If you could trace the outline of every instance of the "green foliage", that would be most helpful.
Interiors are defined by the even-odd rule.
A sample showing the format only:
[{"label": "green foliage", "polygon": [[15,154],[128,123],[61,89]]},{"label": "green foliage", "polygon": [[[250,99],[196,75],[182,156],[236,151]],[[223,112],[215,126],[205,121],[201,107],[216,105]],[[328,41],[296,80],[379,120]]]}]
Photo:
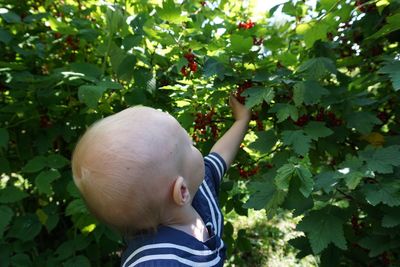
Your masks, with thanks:
[{"label": "green foliage", "polygon": [[[277,6],[255,22],[241,1],[205,1],[205,5],[196,1],[132,1],[96,4],[92,1],[14,1],[2,0],[0,16],[0,210],[0,255],[2,266],[115,266],[119,264],[118,252],[123,248],[120,236],[90,215],[72,181],[69,162],[75,143],[88,126],[98,119],[133,105],[148,105],[168,111],[178,119],[194,139],[202,152],[207,153],[215,140],[231,125],[232,117],[226,104],[229,95],[237,91],[254,113],[249,132],[235,163],[222,186],[221,203],[225,210],[247,215],[247,209],[265,209],[269,219],[283,208],[303,218],[296,228],[306,234],[289,242],[299,250],[298,258],[311,254],[319,256],[321,266],[399,266],[400,208],[400,108],[400,54],[399,1],[318,1],[315,9],[300,1],[282,3],[282,12],[288,14],[288,21],[273,23],[280,17]],[[228,223],[224,229],[229,252],[233,253],[233,244],[237,244],[238,256],[249,252],[254,238],[246,230],[236,229],[239,242],[228,236],[235,230]],[[196,118],[205,114],[213,114],[207,125],[199,127]],[[244,265],[243,260],[231,253],[228,262]]]}]

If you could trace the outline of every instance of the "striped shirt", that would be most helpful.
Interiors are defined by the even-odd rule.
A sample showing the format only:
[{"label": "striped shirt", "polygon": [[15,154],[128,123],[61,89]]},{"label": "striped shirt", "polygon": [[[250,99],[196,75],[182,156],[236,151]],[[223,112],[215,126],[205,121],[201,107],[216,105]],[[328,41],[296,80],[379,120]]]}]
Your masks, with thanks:
[{"label": "striped shirt", "polygon": [[207,241],[203,242],[184,232],[168,226],[160,226],[155,234],[147,234],[138,236],[130,240],[127,249],[122,255],[121,264],[122,267],[158,267],[171,266],[169,267],[197,266],[201,267],[222,266],[225,259],[225,246],[221,238],[223,227],[223,218],[218,201],[219,184],[227,168],[226,164],[222,158],[216,153],[211,153],[204,158],[205,168],[205,177],[196,194],[193,200],[192,205],[202,218],[207,227],[210,237]]}]

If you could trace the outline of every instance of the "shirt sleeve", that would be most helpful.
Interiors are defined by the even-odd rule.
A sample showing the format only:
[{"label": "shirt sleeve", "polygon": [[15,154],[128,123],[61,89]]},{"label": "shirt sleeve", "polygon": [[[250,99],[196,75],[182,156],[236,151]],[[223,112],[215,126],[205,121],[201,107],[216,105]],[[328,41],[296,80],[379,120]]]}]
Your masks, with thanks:
[{"label": "shirt sleeve", "polygon": [[214,152],[212,152],[204,158],[205,166],[205,170],[206,178],[209,178],[214,187],[217,194],[218,195],[219,190],[219,186],[224,175],[227,169],[226,163],[220,155]]}]

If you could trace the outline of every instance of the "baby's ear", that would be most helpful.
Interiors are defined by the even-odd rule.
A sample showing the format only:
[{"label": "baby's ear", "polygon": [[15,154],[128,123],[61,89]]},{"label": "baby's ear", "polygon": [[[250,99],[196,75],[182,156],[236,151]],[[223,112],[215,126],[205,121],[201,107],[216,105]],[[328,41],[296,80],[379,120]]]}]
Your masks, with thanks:
[{"label": "baby's ear", "polygon": [[173,198],[175,203],[180,206],[186,205],[186,204],[190,203],[190,198],[191,198],[188,186],[187,185],[184,178],[180,176],[178,176],[175,181],[173,189]]}]

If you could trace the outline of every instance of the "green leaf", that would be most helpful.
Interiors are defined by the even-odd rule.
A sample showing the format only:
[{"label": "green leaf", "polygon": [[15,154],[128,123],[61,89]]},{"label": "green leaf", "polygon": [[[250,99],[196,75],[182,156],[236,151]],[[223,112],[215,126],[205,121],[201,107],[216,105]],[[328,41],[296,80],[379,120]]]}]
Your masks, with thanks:
[{"label": "green leaf", "polygon": [[266,131],[262,131],[256,132],[257,140],[248,146],[250,149],[258,151],[262,153],[266,153],[270,151],[275,145],[278,140],[274,130],[270,130]]},{"label": "green leaf", "polygon": [[306,81],[304,82],[299,82],[294,85],[293,98],[294,101],[296,106],[299,106],[303,104],[310,105],[314,104],[319,103],[320,98],[325,95],[329,94],[329,91],[321,86],[320,86],[318,82],[314,81]]},{"label": "green leaf", "polygon": [[66,267],[90,267],[91,265],[87,257],[86,257],[82,255],[78,255],[80,256],[76,256],[66,261],[63,266]]},{"label": "green leaf", "polygon": [[310,137],[314,140],[332,135],[333,133],[333,131],[329,128],[327,128],[323,122],[311,121],[304,127],[304,132]]},{"label": "green leaf", "polygon": [[132,78],[134,73],[134,69],[135,65],[137,62],[136,56],[132,55],[133,54],[129,54],[125,56],[125,57],[121,62],[117,68],[116,75],[121,79],[129,82]]},{"label": "green leaf", "polygon": [[354,190],[358,185],[361,181],[364,176],[365,175],[361,172],[355,171],[350,171],[350,172],[344,175],[344,179],[347,187],[351,190]]},{"label": "green leaf", "polygon": [[393,227],[400,225],[400,208],[391,208],[383,217],[382,222],[382,226],[390,228]]},{"label": "green leaf", "polygon": [[[392,81],[393,87],[395,91],[396,91],[400,90],[400,61],[392,61],[387,63],[381,68],[380,68],[378,72],[381,73],[389,75],[389,76]],[[399,25],[399,30],[400,28],[400,23]]]},{"label": "green leaf", "polygon": [[136,70],[135,70],[133,76],[134,74],[134,80],[135,82],[134,87],[136,88],[143,89],[151,93],[154,93],[156,89],[156,81],[152,71],[148,69],[144,68],[140,68]]},{"label": "green leaf", "polygon": [[293,164],[289,163],[284,165],[277,170],[277,174],[275,178],[275,182],[276,186],[278,189],[287,191],[289,188],[290,181],[295,171],[295,167]]},{"label": "green leaf", "polygon": [[1,9],[0,7],[0,16],[8,23],[21,23],[21,17],[17,14],[7,9],[2,7]]},{"label": "green leaf", "polygon": [[0,208],[0,238],[2,238],[6,227],[8,226],[11,221],[12,217],[14,216],[14,212],[7,206],[1,205]]},{"label": "green leaf", "polygon": [[310,197],[306,198],[300,191],[299,189],[302,185],[302,182],[296,177],[295,177],[291,180],[288,193],[283,204],[282,204],[284,208],[291,210],[293,210],[293,214],[294,216],[298,216],[304,214],[304,212],[312,208],[314,203],[312,199]]},{"label": "green leaf", "polygon": [[[204,64],[203,73],[206,78],[216,75],[219,79],[223,79],[224,77],[225,68],[223,63],[220,62],[216,59],[212,58],[208,58]],[[180,69],[179,66],[178,69]]]},{"label": "green leaf", "polygon": [[18,253],[11,258],[12,266],[19,267],[33,266],[32,265],[32,263],[28,255],[22,253]]},{"label": "green leaf", "polygon": [[375,206],[380,203],[386,204],[391,207],[398,206],[400,205],[400,191],[398,183],[381,183],[379,184],[368,184],[363,187],[363,191],[367,201],[373,206]]},{"label": "green leaf", "polygon": [[92,108],[96,108],[99,100],[100,100],[103,94],[106,90],[107,88],[103,86],[91,85],[83,85],[79,87],[78,92],[78,97],[81,102],[85,103],[88,107]]},{"label": "green leaf", "polygon": [[388,173],[393,173],[393,166],[400,166],[400,145],[396,145],[383,148],[378,148],[374,150],[366,150],[359,153],[362,159],[367,162],[367,166],[369,170],[387,174]]},{"label": "green leaf", "polygon": [[304,36],[304,41],[306,45],[307,48],[311,48],[313,46],[314,42],[318,40],[322,40],[323,41],[327,39],[327,33],[329,30],[329,25],[325,23],[325,21],[318,21],[320,22],[313,21],[303,24],[299,24],[296,28],[296,33]]},{"label": "green leaf", "polygon": [[394,31],[396,31],[400,29],[400,24],[397,22],[400,21],[400,13],[398,13],[391,16],[386,17],[386,21],[389,22],[383,26],[381,29],[370,36],[366,38],[366,40],[371,39],[377,39],[386,35]]},{"label": "green leaf", "polygon": [[46,170],[48,171],[43,171],[36,177],[35,182],[36,185],[40,194],[44,194],[51,195],[52,191],[51,183],[62,176],[61,175],[57,170]]},{"label": "green leaf", "polygon": [[294,166],[295,170],[296,173],[302,184],[299,190],[303,195],[305,198],[309,197],[309,196],[313,189],[314,183],[313,178],[312,180],[312,175],[309,169],[303,164],[298,164]]},{"label": "green leaf", "polygon": [[97,79],[98,77],[99,79],[102,74],[102,73],[101,69],[97,66],[93,64],[87,63],[73,63],[69,66],[71,66],[71,70],[75,72],[84,74],[86,76]]},{"label": "green leaf", "polygon": [[32,214],[27,214],[15,218],[12,224],[11,228],[9,232],[9,236],[12,237],[16,238],[22,241],[29,241],[27,240],[33,241],[33,240],[40,232],[42,227],[36,215]]},{"label": "green leaf", "polygon": [[8,186],[1,190],[0,191],[0,203],[12,203],[17,202],[29,196],[26,192],[22,191],[19,189],[13,186]]},{"label": "green leaf", "polygon": [[167,1],[163,2],[162,8],[157,8],[157,12],[161,19],[165,20],[172,23],[181,23],[185,21],[187,21],[190,19],[186,16],[182,15],[182,11],[180,7],[180,6],[175,5],[174,1],[172,0],[165,0]]},{"label": "green leaf", "polygon": [[358,243],[360,246],[369,250],[369,252],[368,256],[371,257],[375,257],[381,254],[386,251],[388,251],[392,249],[397,248],[400,246],[400,240],[398,239],[391,239],[386,235],[371,235],[373,236],[368,236],[361,239]]},{"label": "green leaf", "polygon": [[47,165],[48,167],[58,169],[63,167],[69,164],[69,160],[59,154],[52,154],[48,156],[47,161]]},{"label": "green leaf", "polygon": [[2,147],[7,148],[9,140],[9,134],[7,130],[8,129],[2,128],[0,128],[0,147]]},{"label": "green leaf", "polygon": [[335,0],[320,0],[319,3],[319,4],[321,7],[321,8],[326,10],[326,11],[330,10],[337,1]]},{"label": "green leaf", "polygon": [[261,182],[251,182],[248,186],[249,189],[251,193],[249,198],[248,200],[244,205],[245,208],[252,208],[258,210],[265,208],[268,202],[271,201],[276,190],[276,188],[271,179],[265,181]]},{"label": "green leaf", "polygon": [[315,189],[318,190],[322,189],[328,194],[333,191],[334,187],[338,182],[338,180],[335,172],[331,171],[327,171],[329,172],[324,172],[317,175],[316,174],[315,181]]},{"label": "green leaf", "polygon": [[46,157],[42,156],[37,156],[35,157],[29,161],[28,162],[22,169],[23,172],[30,173],[37,172],[43,169],[47,165],[47,161]]},{"label": "green leaf", "polygon": [[322,252],[331,243],[332,243],[339,248],[345,250],[347,247],[343,229],[344,221],[330,211],[338,208],[330,206],[322,209],[310,212],[310,214],[305,216],[298,226],[298,230],[306,232],[312,248],[314,254],[318,254]]},{"label": "green leaf", "polygon": [[12,37],[9,32],[5,30],[0,28],[0,41],[7,45],[12,39]]},{"label": "green leaf", "polygon": [[[312,58],[306,61],[299,66],[297,70],[298,73],[304,73],[307,78],[311,80],[317,80],[325,77],[331,74],[335,74],[338,72],[334,63],[331,59],[324,57],[318,57],[316,58]],[[317,86],[320,86],[317,84],[316,82]]]},{"label": "green leaf", "polygon": [[274,99],[275,94],[274,90],[270,88],[258,87],[252,87],[248,89],[241,95],[246,95],[246,104],[245,102],[246,107],[250,109],[257,105],[258,105],[264,102],[269,103]]},{"label": "green leaf", "polygon": [[245,37],[241,35],[237,34],[232,34],[230,38],[230,44],[231,44],[230,48],[233,52],[242,53],[248,53],[251,48],[253,44],[253,39],[250,37]]},{"label": "green leaf", "polygon": [[361,111],[359,112],[354,112],[348,115],[347,118],[347,127],[350,128],[354,128],[358,131],[363,134],[367,134],[371,132],[373,128],[373,126],[381,123],[381,122],[373,113],[366,111]]},{"label": "green leaf", "polygon": [[304,156],[308,153],[310,147],[311,139],[309,136],[307,136],[303,130],[296,130],[294,131],[283,131],[282,134],[283,143],[289,146],[293,146],[294,151],[298,154]]},{"label": "green leaf", "polygon": [[277,113],[278,123],[285,121],[287,118],[291,117],[290,118],[295,121],[298,119],[298,112],[295,106],[288,104],[277,103],[272,107],[270,111],[273,112]]},{"label": "green leaf", "polygon": [[81,198],[73,200],[69,203],[66,209],[66,215],[69,216],[76,214],[84,214],[88,213],[87,209],[85,204]]}]

